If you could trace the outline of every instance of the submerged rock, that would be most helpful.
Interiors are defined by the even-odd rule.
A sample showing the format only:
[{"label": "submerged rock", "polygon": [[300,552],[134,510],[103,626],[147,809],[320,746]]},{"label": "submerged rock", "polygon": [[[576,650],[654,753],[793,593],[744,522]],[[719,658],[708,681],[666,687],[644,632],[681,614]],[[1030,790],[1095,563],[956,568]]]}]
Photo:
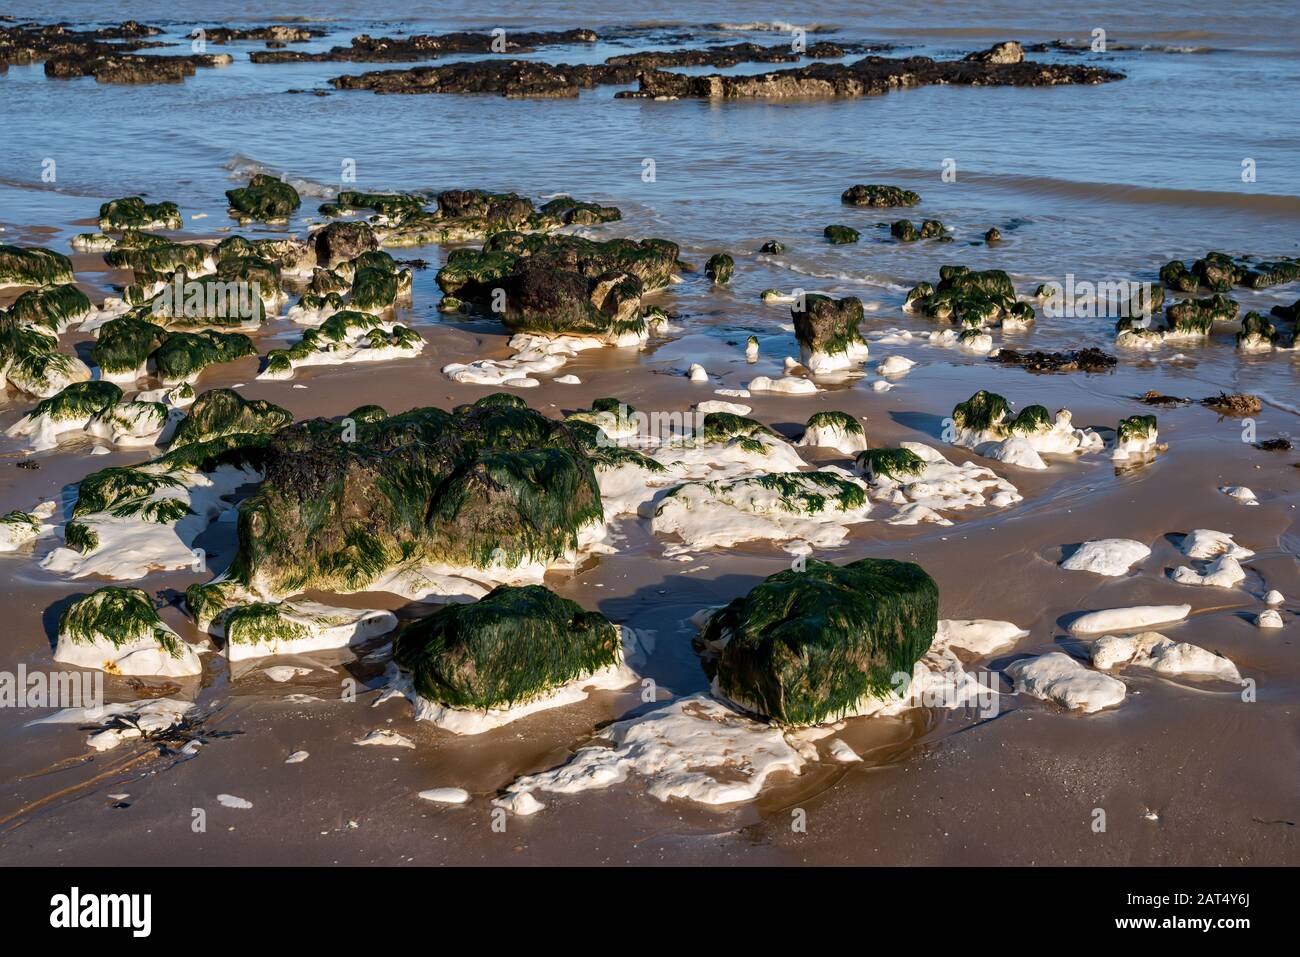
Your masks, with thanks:
[{"label": "submerged rock", "polygon": [[920,202],[919,194],[896,186],[873,184],[857,184],[845,190],[841,198],[844,204],[862,207],[887,208],[914,206]]},{"label": "submerged rock", "polygon": [[785,725],[813,725],[851,716],[870,700],[885,698],[906,680],[929,647],[937,629],[938,587],[917,564],[867,558],[840,567],[810,558],[803,571],[787,570],[769,577],[743,597],[736,599],[710,617],[700,640],[720,648],[715,683],[718,692],[745,708]]},{"label": "submerged rock", "polygon": [[927,57],[891,58],[868,56],[849,64],[817,64],[805,67],[758,74],[690,75],[653,70],[640,73],[638,90],[616,93],[617,98],[730,98],[801,99],[881,95],[895,90],[937,84],[980,86],[1047,86],[1063,84],[1098,84],[1122,79],[1124,74],[1096,67],[1029,62],[983,62],[968,60],[936,61]]},{"label": "submerged rock", "polygon": [[967,332],[999,324],[1008,328],[1022,328],[1036,321],[1033,309],[1028,303],[1017,301],[1014,287],[1006,273],[1001,270],[974,271],[965,266],[947,265],[940,268],[940,281],[937,287],[922,282],[908,293],[904,307],[906,311],[919,312],[925,316],[963,326]]},{"label": "submerged rock", "polygon": [[859,241],[860,235],[858,231],[845,225],[828,225],[824,230],[824,237],[832,244],[851,244]]},{"label": "submerged rock", "polygon": [[108,586],[70,604],[60,617],[57,646],[53,656],[56,661],[122,675],[181,677],[201,674],[202,666],[198,653],[161,620],[146,593],[139,589]]},{"label": "submerged rock", "polygon": [[710,257],[705,266],[705,273],[714,284],[725,284],[731,281],[734,270],[734,260],[729,254],[721,253]]},{"label": "submerged rock", "polygon": [[1222,415],[1245,417],[1259,414],[1262,409],[1262,402],[1257,396],[1246,394],[1233,394],[1221,393],[1217,395],[1201,399],[1201,404],[1212,409]]},{"label": "submerged rock", "polygon": [[589,612],[540,585],[500,586],[474,603],[449,605],[404,627],[394,644],[394,660],[413,675],[415,691],[426,700],[454,709],[484,711],[509,708],[535,700],[571,682],[590,677],[598,671],[622,663],[622,646],[618,629],[599,613]]},{"label": "submerged rock", "polygon": [[1095,348],[1087,348],[1065,352],[1046,352],[1038,351],[1022,352],[1008,348],[1001,348],[994,358],[997,362],[1019,366],[1030,372],[1039,373],[1061,373],[1075,371],[1097,373],[1111,371],[1117,364],[1116,358]]}]

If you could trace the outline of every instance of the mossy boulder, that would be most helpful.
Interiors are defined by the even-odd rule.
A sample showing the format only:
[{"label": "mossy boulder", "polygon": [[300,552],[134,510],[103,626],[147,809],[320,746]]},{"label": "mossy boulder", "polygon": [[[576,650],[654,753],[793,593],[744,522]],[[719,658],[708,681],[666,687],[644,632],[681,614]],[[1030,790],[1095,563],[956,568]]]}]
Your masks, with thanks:
[{"label": "mossy boulder", "polygon": [[933,579],[917,564],[880,559],[864,559],[841,566],[809,558],[803,571],[787,570],[768,577],[746,595],[736,599],[711,616],[702,635],[704,643],[721,647],[716,674],[717,690],[735,702],[782,725],[803,726],[829,722],[851,714],[865,702],[886,697],[929,648],[937,628],[938,589]]},{"label": "mossy boulder", "polygon": [[593,468],[580,442],[565,426],[530,409],[515,396],[500,394],[448,412],[434,408],[417,409],[375,421],[355,422],[351,442],[341,426],[317,420],[282,429],[266,444],[263,485],[240,506],[238,550],[229,577],[265,594],[287,594],[309,589],[360,591],[395,568],[428,565],[483,568],[569,560],[576,551],[581,531],[604,520]]},{"label": "mossy boulder", "polygon": [[118,232],[126,230],[138,230],[159,229],[176,230],[183,227],[183,219],[175,202],[165,202],[154,204],[146,203],[142,197],[132,196],[102,204],[99,211],[99,228],[107,232]]},{"label": "mossy boulder", "polygon": [[759,252],[764,254],[775,255],[785,252],[785,245],[779,241],[771,240],[766,242],[760,247]]},{"label": "mossy boulder", "polygon": [[563,225],[594,225],[616,221],[622,218],[621,210],[616,207],[581,201],[566,196],[553,199],[544,204],[539,209],[541,216],[553,218]]},{"label": "mossy boulder", "polygon": [[122,390],[114,383],[102,381],[87,381],[71,384],[57,394],[39,402],[28,416],[33,419],[45,416],[54,421],[86,420],[98,413],[113,406],[122,399]]},{"label": "mossy boulder", "polygon": [[179,677],[197,675],[203,670],[197,653],[162,621],[147,594],[140,589],[108,586],[71,603],[60,617],[55,660],[83,667],[97,668],[111,674]]},{"label": "mossy boulder", "polygon": [[846,189],[842,195],[842,202],[847,205],[877,208],[887,208],[913,206],[920,202],[920,196],[915,192],[894,186],[875,184],[858,184]]},{"label": "mossy boulder", "polygon": [[926,467],[925,461],[917,454],[911,450],[902,448],[867,449],[858,454],[855,461],[856,470],[869,482],[884,479],[906,484],[918,478]]},{"label": "mossy boulder", "polygon": [[32,326],[23,326],[0,317],[0,383],[8,383],[23,392],[43,398],[53,396],[71,383],[91,379],[90,369],[74,355],[58,351],[58,338],[46,330]]},{"label": "mossy boulder", "polygon": [[22,247],[0,244],[0,286],[13,285],[50,286],[74,282],[72,263],[69,258],[51,250],[35,247]]},{"label": "mossy boulder", "polygon": [[858,231],[846,225],[833,224],[826,226],[823,232],[826,240],[832,244],[851,244],[859,241],[860,235]]},{"label": "mossy boulder", "polygon": [[152,355],[155,372],[164,384],[172,385],[184,382],[193,382],[203,370],[212,365],[231,361],[256,354],[252,340],[242,334],[206,331],[194,333],[171,333]]},{"label": "mossy boulder", "polygon": [[838,300],[821,294],[806,294],[800,310],[798,302],[791,311],[796,337],[801,346],[810,353],[832,355],[851,351],[856,346],[866,346],[858,328],[864,316],[862,302],[855,297],[846,297]]},{"label": "mossy boulder", "polygon": [[1168,306],[1165,312],[1165,319],[1169,330],[1177,334],[1204,336],[1210,333],[1215,322],[1229,322],[1238,319],[1239,307],[1237,302],[1219,294],[1207,298],[1181,300]]},{"label": "mossy boulder", "polygon": [[56,334],[62,333],[67,327],[88,317],[93,309],[90,299],[73,284],[64,284],[27,291],[19,296],[9,309],[8,320],[22,325],[35,326]]},{"label": "mossy boulder", "polygon": [[1242,320],[1242,330],[1236,335],[1236,345],[1242,349],[1266,349],[1278,343],[1281,339],[1280,334],[1273,322],[1268,318],[1257,312],[1251,311]]},{"label": "mossy boulder", "polygon": [[735,265],[733,257],[725,253],[719,253],[710,257],[705,266],[705,273],[714,284],[725,284],[731,281]]},{"label": "mossy boulder", "polygon": [[380,246],[378,239],[372,227],[367,222],[339,222],[331,223],[311,235],[318,263],[325,268],[333,268],[339,264],[353,259],[366,252],[378,250]]},{"label": "mossy boulder", "polygon": [[451,604],[406,626],[395,642],[394,659],[412,674],[416,691],[425,698],[451,708],[471,710],[505,709],[541,697],[564,685],[621,662],[621,643],[618,629],[602,614],[587,611],[538,584],[519,587],[501,586],[473,604]]},{"label": "mossy boulder", "polygon": [[265,400],[246,399],[232,389],[215,389],[200,394],[191,406],[187,415],[178,425],[170,446],[171,450],[198,443],[205,443],[224,436],[262,434],[271,433],[293,422],[292,413]]},{"label": "mossy boulder", "polygon": [[1033,317],[1032,307],[1019,308],[1013,283],[1003,270],[974,271],[965,266],[947,265],[940,268],[940,280],[937,286],[921,282],[908,293],[905,307],[932,318],[971,328],[978,328],[1009,318],[1023,325]]},{"label": "mossy boulder", "polygon": [[242,221],[255,220],[270,222],[285,220],[302,205],[299,195],[293,186],[269,174],[255,174],[247,186],[226,191],[231,215]]},{"label": "mossy boulder", "polygon": [[91,350],[91,359],[105,376],[116,378],[134,378],[145,370],[149,358],[169,335],[165,329],[135,313],[129,313],[109,321],[101,327],[96,341]]}]

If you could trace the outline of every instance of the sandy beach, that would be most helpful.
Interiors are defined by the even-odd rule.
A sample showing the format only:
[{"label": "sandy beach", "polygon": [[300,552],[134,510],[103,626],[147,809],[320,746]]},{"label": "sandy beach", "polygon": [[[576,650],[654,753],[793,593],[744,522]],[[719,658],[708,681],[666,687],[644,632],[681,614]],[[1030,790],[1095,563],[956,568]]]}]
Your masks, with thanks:
[{"label": "sandy beach", "polygon": [[[345,190],[415,195],[447,222],[453,188],[518,193],[536,210],[560,194],[621,211],[618,219],[519,230],[527,237],[665,239],[679,246],[671,282],[637,284],[633,314],[666,319],[638,339],[578,351],[527,386],[456,381],[445,369],[512,358],[535,316],[513,300],[502,320],[485,305],[495,282],[522,299],[527,267],[465,290],[463,311],[444,311],[449,254],[486,240],[382,244],[412,288],[372,314],[419,337],[419,349],[373,361],[294,366],[290,379],[265,378],[269,352],[296,344],[310,326],[289,319],[314,272],[283,272],[284,298],[249,335],[256,353],[205,367],[192,384],[197,397],[222,389],[334,427],[354,410],[456,409],[505,391],[554,424],[609,397],[645,413],[689,415],[702,401],[745,405],[779,459],[862,489],[870,511],[836,525],[822,510],[791,532],[738,532],[722,545],[658,527],[663,511],[614,510],[609,481],[600,481],[603,540],[546,571],[543,585],[636,638],[633,680],[477,734],[451,734],[394,694],[393,640],[460,597],[306,586],[239,596],[238,602],[299,600],[395,613],[398,627],[342,647],[232,660],[226,640],[198,623],[185,590],[253,560],[241,507],[263,479],[233,487],[195,539],[204,567],[79,577],[65,536],[87,475],[163,456],[167,440],[135,446],[74,430],[43,451],[13,431],[42,398],[9,382],[0,416],[0,514],[55,502],[47,530],[3,554],[4,672],[56,672],[61,618],[103,586],[140,588],[179,640],[200,647],[201,675],[102,675],[108,703],[169,699],[194,705],[170,732],[95,751],[96,720],[38,723],[58,708],[0,707],[0,863],[8,865],[444,864],[1293,865],[1300,862],[1300,666],[1295,643],[1300,597],[1295,318],[1300,281],[1175,289],[1160,268],[1220,250],[1248,265],[1295,262],[1300,189],[1290,114],[1268,132],[1244,114],[1220,152],[1194,133],[1148,162],[1127,136],[1054,142],[1046,126],[1157,116],[1173,86],[1240,95],[1241,74],[1257,74],[1275,105],[1296,92],[1277,61],[1295,51],[1232,18],[1207,37],[1181,38],[1157,14],[1117,29],[1110,52],[1038,45],[1087,33],[1008,7],[991,27],[943,30],[826,11],[817,40],[954,63],[1016,37],[1029,60],[1123,74],[1036,87],[946,81],[876,96],[764,100],[745,87],[723,98],[617,99],[638,84],[601,81],[570,96],[446,92],[383,96],[330,78],[420,67],[422,61],[250,62],[262,39],[210,46],[235,60],[167,85],[47,77],[38,61],[0,73],[14,144],[0,149],[0,244],[62,253],[96,314],[141,276],[71,242],[100,228],[100,205],[128,195],[178,203],[183,222],[168,242],[212,247],[232,236],[305,239],[319,270],[325,224],[366,220],[375,210],[318,211]],[[700,611],[726,605],[807,560],[844,566],[862,559],[916,563],[935,583],[938,622],[1005,621],[1024,633],[996,647],[945,645],[956,674],[996,691],[984,705],[901,706],[799,729],[725,698],[726,656],[701,644]],[[692,696],[731,708],[745,733],[785,740],[799,773],[774,772],[748,801],[659,800],[646,756],[610,740]],[[520,19],[519,31],[593,30],[600,40],[537,46],[518,55],[545,64],[599,64],[616,55],[726,43],[789,44],[789,34],[704,11],[633,30],[631,13],[589,23],[562,11]],[[1040,285],[1122,280],[1161,289],[1164,305],[1223,293],[1233,301],[1232,319],[1127,349],[1114,315],[1080,299],[1054,318]],[[813,415],[836,410],[857,420],[870,450],[929,448],[963,476],[992,471],[979,499],[959,508],[954,490],[885,482],[854,452],[797,443]],[[800,292],[860,301],[863,357],[838,374],[810,371],[820,357],[790,303]],[[1035,321],[958,322],[935,316],[949,264],[1002,273]],[[261,172],[286,181],[302,201],[285,222],[233,222],[224,196]],[[337,22],[287,48],[323,53],[355,36],[489,31],[493,24]],[[563,787],[547,777],[594,746],[628,750],[624,778]],[[1168,657],[1098,668],[1098,639],[1154,632],[1178,646]],[[1064,353],[1089,347],[1116,358],[1100,371],[1033,372],[998,353]],[[667,67],[688,76],[737,77],[854,63],[860,52],[820,60]],[[1089,633],[1071,627],[1085,611],[1189,605],[1186,614]],[[960,443],[961,406],[982,390],[1010,400],[1006,422]],[[82,359],[96,382],[105,326],[81,320],[57,332],[57,351]],[[1062,567],[1087,542],[1136,542],[1135,559],[1106,574]],[[795,470],[723,467],[720,445],[704,472],[653,480],[657,504],[675,487]],[[905,209],[849,205],[840,194],[857,184],[898,184],[921,197]],[[1224,567],[1233,545],[1194,555],[1187,536],[1197,529],[1222,532],[1243,549],[1224,583],[1194,583]],[[1139,454],[1115,457],[1125,419],[1154,414],[1159,429]],[[1007,430],[1012,414],[1037,406],[1070,412],[1068,429]],[[1065,655],[1070,676],[1044,692],[1017,676],[1049,654]],[[715,787],[747,783],[761,751],[704,768]],[[1256,350],[1238,343],[1246,314],[1272,315],[1274,338]],[[900,242],[890,223],[939,220],[942,238]],[[274,539],[249,587],[270,581],[292,546]],[[191,26],[186,9],[159,17],[162,40],[181,44]],[[243,102],[246,130],[213,131],[214,108]],[[1223,392],[1256,397],[1244,416],[1201,404]],[[153,125],[161,137],[152,164],[124,157]],[[758,378],[809,383],[805,395],[751,389]],[[152,365],[122,396],[169,388]],[[722,252],[735,259],[729,282],[713,281],[705,263]],[[854,243],[829,243],[823,229],[842,223],[861,234]],[[399,735],[409,746],[357,746],[376,730]],[[44,184],[31,158],[49,155],[61,172]],[[419,797],[440,787],[464,790],[464,804]],[[37,283],[0,287],[4,311]],[[1093,708],[1084,699],[1104,686],[1123,700]],[[534,814],[506,804],[522,792],[546,806]],[[179,423],[196,408],[167,401],[162,413]],[[424,66],[492,57],[448,51]],[[1243,181],[1240,156],[1255,156],[1259,180]],[[361,282],[350,274],[342,295],[355,310]],[[76,149],[100,137],[93,171]],[[954,291],[959,316],[985,302]],[[1015,489],[994,505],[995,479]],[[1189,400],[1153,406],[1146,393]],[[1050,447],[1065,434],[1080,451]]]}]

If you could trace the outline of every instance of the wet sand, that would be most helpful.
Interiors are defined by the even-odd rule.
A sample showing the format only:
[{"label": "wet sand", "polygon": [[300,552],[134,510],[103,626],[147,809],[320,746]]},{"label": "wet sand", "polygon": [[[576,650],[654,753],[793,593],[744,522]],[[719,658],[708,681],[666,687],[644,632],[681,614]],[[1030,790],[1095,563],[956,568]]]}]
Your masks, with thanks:
[{"label": "wet sand", "polygon": [[[1267,588],[1299,596],[1294,519],[1300,488],[1294,454],[1262,452],[1241,441],[1241,423],[1194,405],[1157,412],[1166,452],[1146,466],[1120,473],[1101,454],[1061,460],[1039,473],[987,462],[1017,485],[1026,500],[1008,509],[957,513],[954,527],[859,524],[844,547],[816,555],[839,562],[873,555],[918,561],[940,584],[941,618],[1005,618],[1032,632],[1010,652],[968,667],[998,670],[1015,658],[1073,645],[1063,625],[1075,611],[1134,604],[1190,602],[1193,617],[1161,632],[1225,654],[1258,684],[1258,701],[1245,703],[1238,688],[1126,671],[1130,694],[1119,710],[1083,717],[1022,695],[1005,697],[993,720],[969,711],[914,710],[899,718],[853,719],[840,736],[867,760],[848,768],[826,762],[776,781],[752,804],[715,809],[649,798],[635,781],[576,796],[546,795],[547,810],[493,832],[489,799],[521,773],[555,767],[604,723],[644,708],[635,693],[598,692],[581,704],[546,712],[477,737],[459,738],[413,720],[403,701],[372,707],[383,670],[346,651],[244,663],[231,674],[221,655],[209,655],[201,680],[106,679],[109,701],[165,694],[196,699],[216,736],[192,757],[142,759],[139,745],[90,756],[75,726],[23,727],[36,712],[0,710],[0,859],[7,863],[590,863],[1175,864],[1296,863],[1300,791],[1300,668],[1296,652],[1293,596],[1283,607],[1287,628],[1263,632],[1252,623]],[[1125,363],[1109,375],[1035,376],[951,351],[919,346],[873,348],[874,357],[902,353],[920,362],[890,393],[846,387],[807,397],[754,396],[754,416],[792,438],[818,408],[839,408],[863,417],[873,447],[911,440],[934,443],[955,461],[982,460],[938,442],[941,418],[979,387],[993,387],[1017,401],[1072,409],[1076,425],[1106,427],[1145,408],[1127,397],[1152,388],[1187,393],[1187,378]],[[558,592],[658,640],[645,674],[676,695],[707,688],[688,616],[747,591],[764,576],[789,566],[789,555],[762,543],[700,553],[691,562],[668,561],[641,521],[616,521],[618,551],[546,580]],[[437,371],[444,363],[505,354],[503,333],[490,322],[420,325],[429,347],[414,360],[300,372],[293,382],[255,382],[256,360],[243,360],[205,372],[199,389],[239,384],[244,396],[271,399],[301,416],[341,415],[364,400],[394,411],[430,404],[448,407],[494,390],[452,383]],[[533,407],[553,416],[611,394],[643,409],[685,410],[714,392],[681,376],[686,361],[701,361],[721,385],[733,387],[780,361],[777,354],[749,366],[739,345],[691,332],[645,350],[586,351],[564,368],[583,382],[520,391]],[[7,662],[47,669],[57,616],[69,598],[95,586],[47,576],[34,561],[57,542],[7,556],[0,602],[8,617]],[[1175,585],[1166,572],[1184,562],[1176,536],[1197,527],[1225,530],[1256,551],[1243,587],[1222,589]],[[40,456],[38,472],[0,464],[0,509],[27,508],[98,467],[145,459],[141,451],[93,457],[68,449]],[[1115,579],[1057,568],[1064,548],[1100,536],[1138,539],[1154,550],[1139,572]],[[416,741],[417,749],[357,748],[351,743],[377,727],[394,729]],[[199,541],[218,570],[234,549],[230,526],[214,525]],[[474,798],[464,807],[433,806],[415,794],[439,785],[465,787]],[[164,573],[142,584],[172,601],[202,574]],[[260,670],[271,663],[313,666],[309,675],[276,684]],[[1245,508],[1216,490],[1222,484],[1249,484],[1262,504]],[[343,604],[421,611],[391,596],[353,595]],[[1292,424],[1290,415],[1268,407],[1257,419],[1260,438]],[[924,331],[925,320],[872,314],[863,327],[902,325]],[[174,605],[162,617],[190,641],[202,636]],[[249,811],[221,807],[219,792],[251,800]],[[207,833],[191,832],[192,809],[207,811]],[[338,700],[348,677],[359,682],[356,702]],[[807,832],[791,830],[793,809],[807,811]],[[1107,812],[1106,833],[1091,830],[1096,807]],[[848,465],[847,459],[820,449],[811,459]],[[303,764],[283,763],[300,748],[311,753]],[[19,415],[20,401],[0,418],[5,427]]]}]

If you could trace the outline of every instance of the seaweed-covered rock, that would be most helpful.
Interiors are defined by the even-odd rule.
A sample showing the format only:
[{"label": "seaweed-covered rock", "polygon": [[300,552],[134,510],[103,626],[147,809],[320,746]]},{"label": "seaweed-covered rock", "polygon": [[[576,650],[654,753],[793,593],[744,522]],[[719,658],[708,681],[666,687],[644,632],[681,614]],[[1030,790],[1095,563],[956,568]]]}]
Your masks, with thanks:
[{"label": "seaweed-covered rock", "polygon": [[965,266],[947,265],[940,268],[940,281],[936,288],[922,282],[908,293],[904,309],[916,311],[930,318],[947,321],[971,329],[978,329],[999,323],[1023,327],[1033,320],[1033,309],[1026,304],[1017,302],[1014,286],[1003,270],[974,271]]},{"label": "seaweed-covered rock", "polygon": [[1087,348],[1065,352],[1021,351],[1008,348],[1001,348],[995,358],[1000,363],[1020,366],[1027,371],[1037,373],[1061,373],[1075,371],[1094,373],[1110,371],[1118,364],[1116,358],[1095,348]]},{"label": "seaweed-covered rock", "polygon": [[329,224],[312,234],[312,238],[318,263],[328,269],[355,258],[364,253],[378,250],[380,245],[373,229],[367,222],[337,222]]},{"label": "seaweed-covered rock", "polygon": [[272,222],[285,220],[300,207],[301,201],[299,195],[293,186],[269,174],[254,174],[248,186],[225,191],[232,216],[242,221],[253,220]]},{"label": "seaweed-covered rock", "polygon": [[771,240],[766,242],[760,247],[759,252],[764,254],[775,255],[779,254],[785,251],[785,244],[775,240]]},{"label": "seaweed-covered rock", "polygon": [[969,448],[986,457],[1033,469],[1047,468],[1039,453],[1068,454],[1100,450],[1105,443],[1094,430],[1074,428],[1070,411],[1061,408],[1054,417],[1041,405],[1029,405],[1013,416],[1006,398],[981,389],[969,399],[953,408],[953,444]]},{"label": "seaweed-covered rock", "polygon": [[274,432],[294,421],[292,413],[265,400],[249,400],[230,389],[215,389],[203,393],[195,400],[186,417],[177,427],[170,446],[172,450],[232,435],[264,434]]},{"label": "seaweed-covered rock", "polygon": [[[350,644],[363,642],[391,631],[396,625],[396,617],[389,611],[328,606],[313,602],[299,600],[291,602],[257,602],[235,605],[218,612],[212,621],[202,622],[211,633],[225,639],[227,660],[234,662],[271,655],[294,654],[345,647]],[[190,610],[202,621],[204,609],[201,605]],[[202,585],[192,593],[201,594]]]},{"label": "seaweed-covered rock", "polygon": [[183,220],[176,203],[170,202],[147,204],[141,196],[132,196],[102,204],[99,213],[99,228],[106,232],[119,232],[125,230],[139,230],[160,229],[177,230],[183,226]]},{"label": "seaweed-covered rock", "polygon": [[910,220],[902,219],[891,224],[890,229],[891,235],[896,239],[902,242],[911,242],[916,241],[919,237],[918,230]]},{"label": "seaweed-covered rock", "polygon": [[540,585],[498,587],[475,603],[449,605],[404,627],[395,644],[394,656],[399,665],[412,673],[416,692],[424,698],[450,708],[479,711],[508,708],[540,698],[566,684],[621,663],[621,643],[618,629],[598,612],[589,612]]},{"label": "seaweed-covered rock", "polygon": [[725,284],[729,282],[734,272],[734,260],[729,254],[719,253],[710,257],[705,266],[705,273],[714,284]]},{"label": "seaweed-covered rock", "polygon": [[881,208],[909,207],[920,203],[920,196],[915,192],[895,186],[875,184],[857,184],[844,191],[841,198],[844,204],[862,207]]},{"label": "seaweed-covered rock", "polygon": [[262,595],[292,594],[307,588],[341,591],[362,590],[397,570],[436,567],[462,569],[510,569],[572,560],[582,536],[603,527],[603,509],[591,465],[578,442],[564,426],[533,411],[512,395],[499,394],[453,410],[418,409],[372,422],[355,422],[355,441],[346,441],[341,427],[316,420],[279,431],[265,448],[265,479],[257,492],[240,506],[238,551],[228,577]]},{"label": "seaweed-covered rock", "polygon": [[834,409],[815,413],[807,420],[805,433],[796,444],[802,446],[833,448],[847,455],[855,455],[867,448],[867,438],[861,422],[855,416]]},{"label": "seaweed-covered rock", "polygon": [[70,326],[87,318],[94,309],[88,297],[74,285],[65,284],[31,290],[20,295],[9,309],[8,320],[22,325],[39,327],[57,335],[62,333]]},{"label": "seaweed-covered rock", "polygon": [[48,286],[72,283],[74,279],[71,259],[51,250],[35,247],[22,247],[0,244],[0,287],[15,285]]},{"label": "seaweed-covered rock", "polygon": [[851,244],[859,241],[860,235],[858,231],[848,226],[835,224],[826,226],[824,230],[824,237],[832,244]]},{"label": "seaweed-covered rock", "polygon": [[855,467],[867,482],[873,483],[882,477],[904,483],[912,481],[919,477],[925,469],[926,463],[916,452],[905,448],[866,449],[859,453],[855,460]]},{"label": "seaweed-covered rock", "polygon": [[1145,458],[1157,449],[1158,433],[1156,415],[1133,415],[1122,419],[1118,424],[1116,432],[1116,445],[1111,458],[1116,461],[1125,461]]},{"label": "seaweed-covered rock", "polygon": [[996,227],[992,227],[984,233],[984,241],[988,244],[993,244],[1001,242],[1002,238],[1001,232]]},{"label": "seaweed-covered rock", "polygon": [[42,398],[51,397],[72,383],[89,379],[91,375],[88,367],[77,356],[58,351],[58,337],[42,329],[0,320],[0,388],[7,383],[24,392]]},{"label": "seaweed-covered rock", "polygon": [[148,359],[168,336],[166,330],[135,313],[128,313],[104,324],[99,330],[98,337],[91,351],[91,359],[100,370],[101,376],[107,380],[133,382],[147,373]]},{"label": "seaweed-covered rock", "polygon": [[184,677],[201,674],[202,665],[197,652],[163,622],[145,592],[139,589],[110,586],[101,588],[69,605],[60,618],[55,660],[76,666],[98,669],[112,674],[146,676]]},{"label": "seaweed-covered rock", "polygon": [[1211,297],[1197,300],[1184,300],[1171,304],[1166,308],[1165,317],[1169,333],[1178,336],[1209,336],[1215,321],[1226,322],[1236,320],[1239,310],[1238,303],[1219,294]]},{"label": "seaweed-covered rock", "polygon": [[1123,79],[1123,74],[1106,69],[1075,64],[1050,64],[1030,61],[1010,62],[959,60],[938,61],[925,57],[889,58],[868,55],[850,63],[820,63],[805,67],[753,74],[689,74],[658,70],[644,70],[638,75],[639,89],[619,92],[617,98],[773,99],[777,100],[871,96],[933,84],[1030,87],[1077,83],[1091,85]]},{"label": "seaweed-covered rock", "polygon": [[791,309],[796,337],[800,345],[803,364],[812,372],[834,371],[850,368],[866,359],[868,349],[858,329],[864,315],[861,301],[855,297],[846,297],[838,300],[819,294],[808,294],[804,298],[801,309],[798,303]]},{"label": "seaweed-covered rock", "polygon": [[1250,416],[1257,415],[1262,409],[1262,403],[1258,396],[1247,394],[1230,394],[1222,393],[1202,399],[1202,404],[1223,415],[1240,416]]},{"label": "seaweed-covered rock", "polygon": [[916,564],[868,558],[840,566],[809,558],[803,571],[787,570],[769,577],[745,595],[710,616],[701,639],[707,644],[721,647],[715,680],[718,691],[736,703],[781,724],[797,726],[820,724],[849,716],[895,690],[929,648],[938,626],[938,589],[932,578]]},{"label": "seaweed-covered rock", "polygon": [[8,428],[8,435],[30,437],[34,450],[43,450],[57,446],[59,436],[65,433],[78,432],[85,428],[94,416],[121,401],[122,390],[111,382],[97,381],[85,381],[71,384],[57,394],[39,402],[32,411]]},{"label": "seaweed-covered rock", "polygon": [[1236,348],[1246,351],[1261,351],[1270,349],[1280,341],[1280,334],[1271,320],[1257,312],[1251,311],[1243,318],[1242,329],[1236,336]]},{"label": "seaweed-covered rock", "polygon": [[1236,285],[1254,289],[1261,289],[1300,280],[1300,258],[1281,258],[1274,260],[1264,260],[1253,256],[1233,257],[1221,252],[1210,251],[1202,258],[1195,260],[1189,268],[1184,261],[1175,260],[1165,264],[1160,271],[1160,279],[1164,284],[1184,293],[1193,293],[1203,286],[1216,293],[1227,293]]},{"label": "seaweed-covered rock", "polygon": [[257,354],[250,337],[237,333],[224,333],[212,331],[194,333],[171,333],[151,355],[155,371],[159,379],[166,385],[174,385],[184,382],[193,383],[203,370],[209,366]]}]

